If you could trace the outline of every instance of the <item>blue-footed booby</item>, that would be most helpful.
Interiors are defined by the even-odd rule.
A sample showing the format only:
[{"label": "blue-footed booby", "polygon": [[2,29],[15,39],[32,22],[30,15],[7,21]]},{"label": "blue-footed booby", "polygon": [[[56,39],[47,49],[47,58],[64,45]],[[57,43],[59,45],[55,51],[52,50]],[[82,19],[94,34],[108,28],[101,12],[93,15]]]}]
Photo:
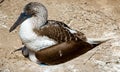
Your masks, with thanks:
[{"label": "blue-footed booby", "polygon": [[99,43],[97,43],[93,41],[88,41],[85,35],[82,33],[76,30],[72,29],[69,27],[64,23],[59,21],[51,20],[47,20],[48,16],[48,12],[46,8],[43,4],[36,2],[30,2],[24,7],[23,11],[20,15],[16,22],[14,24],[10,29],[9,32],[13,31],[19,24],[20,26],[19,34],[20,38],[25,46],[22,50],[24,56],[28,56],[29,59],[34,62],[39,63],[43,63],[51,65],[56,64],[63,63],[72,59],[82,54],[83,54],[88,51],[94,47],[94,44],[97,45],[103,42],[105,40],[101,41],[96,41]]}]

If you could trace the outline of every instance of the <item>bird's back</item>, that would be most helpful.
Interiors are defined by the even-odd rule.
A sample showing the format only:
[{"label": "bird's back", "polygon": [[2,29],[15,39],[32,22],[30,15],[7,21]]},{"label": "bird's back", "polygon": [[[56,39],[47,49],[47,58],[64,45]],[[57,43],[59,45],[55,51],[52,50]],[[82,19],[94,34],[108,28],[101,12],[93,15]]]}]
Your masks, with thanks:
[{"label": "bird's back", "polygon": [[38,33],[38,36],[46,36],[58,42],[59,43],[73,40],[78,41],[76,40],[81,40],[86,41],[86,38],[84,34],[78,31],[74,30],[69,27],[64,23],[59,21],[52,20],[48,20],[44,26],[43,26],[38,30],[34,29],[34,31],[37,35]]}]

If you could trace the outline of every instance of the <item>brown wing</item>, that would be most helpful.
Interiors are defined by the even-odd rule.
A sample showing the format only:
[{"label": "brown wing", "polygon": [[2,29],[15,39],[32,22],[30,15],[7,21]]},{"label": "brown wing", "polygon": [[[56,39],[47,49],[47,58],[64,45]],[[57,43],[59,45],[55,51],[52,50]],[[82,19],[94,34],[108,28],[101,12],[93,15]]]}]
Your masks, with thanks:
[{"label": "brown wing", "polygon": [[92,49],[92,47],[89,43],[85,42],[86,38],[83,33],[77,31],[76,33],[72,33],[67,29],[71,29],[68,26],[61,22],[55,21],[48,21],[46,25],[44,25],[41,29],[37,30],[33,30],[39,35],[48,36],[48,37],[57,41],[58,42],[60,43],[57,44],[44,49],[40,50],[35,53],[36,56],[39,61],[47,64],[57,64],[65,62],[70,60],[82,54],[83,54],[91,49]]},{"label": "brown wing", "polygon": [[35,53],[36,57],[39,61],[44,63],[47,64],[51,65],[63,63],[77,57],[78,56],[82,55],[83,54],[92,49],[92,47],[89,43],[82,41],[67,41],[69,42],[64,42],[50,47],[40,50]]},{"label": "brown wing", "polygon": [[86,38],[83,33],[79,32],[78,32],[74,34],[73,34],[67,29],[69,28],[70,29],[67,25],[61,22],[55,21],[48,21],[46,25],[45,25],[40,29],[38,30],[34,29],[34,30],[38,35],[47,36],[52,39],[53,39],[58,42],[60,43],[63,42],[74,40],[81,40],[79,39],[85,40]]}]

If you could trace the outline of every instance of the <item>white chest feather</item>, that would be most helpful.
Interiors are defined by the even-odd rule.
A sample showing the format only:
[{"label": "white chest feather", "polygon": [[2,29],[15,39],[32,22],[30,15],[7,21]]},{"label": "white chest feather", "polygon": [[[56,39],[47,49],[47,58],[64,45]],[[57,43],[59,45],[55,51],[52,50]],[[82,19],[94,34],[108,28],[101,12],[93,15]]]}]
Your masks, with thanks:
[{"label": "white chest feather", "polygon": [[46,36],[36,36],[38,35],[34,33],[36,32],[33,32],[34,25],[32,24],[31,20],[28,19],[22,23],[20,27],[19,35],[21,39],[26,46],[26,47],[30,49],[30,50],[37,51],[44,48],[57,44],[57,42],[52,39],[51,39]]},{"label": "white chest feather", "polygon": [[53,40],[45,36],[42,36],[35,39],[36,40],[26,43],[26,46],[34,51],[37,51],[44,48],[57,44],[58,43]]}]

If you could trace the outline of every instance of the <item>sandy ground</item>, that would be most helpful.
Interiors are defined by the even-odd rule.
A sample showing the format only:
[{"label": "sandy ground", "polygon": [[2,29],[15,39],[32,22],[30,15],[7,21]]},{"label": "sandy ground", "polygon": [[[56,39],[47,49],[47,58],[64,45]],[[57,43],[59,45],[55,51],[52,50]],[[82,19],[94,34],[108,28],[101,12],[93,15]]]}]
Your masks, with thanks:
[{"label": "sandy ground", "polygon": [[[119,39],[120,33],[120,1],[118,0],[4,0],[0,5],[0,72],[120,72],[120,37]],[[63,64],[51,66],[46,66],[38,65],[30,61],[22,56],[21,52],[11,53],[12,52],[16,49],[21,47],[22,45],[18,35],[18,29],[11,33],[9,33],[9,29],[10,27],[15,21],[19,15],[25,5],[31,1],[35,1],[43,3],[47,8],[49,12],[49,19],[52,19],[62,21],[69,25],[72,28],[80,31],[84,33],[87,37],[92,38],[105,38],[112,37],[112,39],[100,45],[86,53],[70,61]]]}]

